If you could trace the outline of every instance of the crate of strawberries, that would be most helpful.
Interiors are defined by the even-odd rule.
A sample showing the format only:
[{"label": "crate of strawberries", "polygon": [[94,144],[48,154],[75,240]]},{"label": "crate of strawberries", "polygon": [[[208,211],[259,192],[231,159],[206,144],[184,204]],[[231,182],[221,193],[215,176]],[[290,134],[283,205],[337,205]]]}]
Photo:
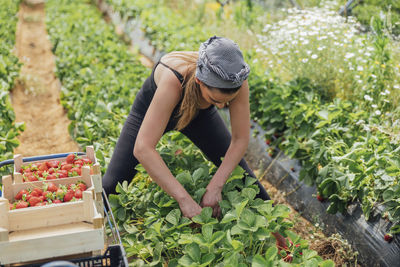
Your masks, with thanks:
[{"label": "crate of strawberries", "polygon": [[[32,261],[82,253],[97,253],[104,248],[104,222],[103,203],[101,195],[102,190],[100,168],[94,157],[90,158],[86,156],[82,157],[73,154],[59,159],[42,160],[23,165],[17,166],[17,160],[14,164],[15,170],[13,180],[10,175],[2,177],[3,185],[3,195],[0,199],[0,265],[7,264],[22,263]],[[15,179],[15,175],[20,176],[21,180]]]}]

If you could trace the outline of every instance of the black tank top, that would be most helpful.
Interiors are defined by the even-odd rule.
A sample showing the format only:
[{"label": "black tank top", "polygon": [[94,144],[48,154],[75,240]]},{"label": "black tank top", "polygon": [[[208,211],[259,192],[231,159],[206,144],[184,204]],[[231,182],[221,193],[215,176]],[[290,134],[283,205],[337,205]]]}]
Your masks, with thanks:
[{"label": "black tank top", "polygon": [[[169,69],[173,72],[182,85],[183,91],[184,94],[184,78],[182,74],[160,61],[153,67],[151,74],[145,81],[140,90],[137,94],[134,103],[132,107],[131,112],[142,115],[144,117],[157,89],[157,86],[155,82],[154,77],[155,70],[159,64],[161,64]],[[174,109],[171,118],[174,122],[177,117],[183,96],[180,101]]]}]

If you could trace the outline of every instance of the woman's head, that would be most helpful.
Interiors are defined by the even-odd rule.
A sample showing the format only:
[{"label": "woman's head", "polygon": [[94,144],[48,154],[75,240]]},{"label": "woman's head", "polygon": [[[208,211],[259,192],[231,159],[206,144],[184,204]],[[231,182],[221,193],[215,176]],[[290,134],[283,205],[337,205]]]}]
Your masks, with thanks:
[{"label": "woman's head", "polygon": [[196,78],[211,88],[217,88],[222,91],[225,89],[228,93],[231,89],[240,88],[244,80],[246,80],[249,74],[250,70],[249,66],[244,61],[243,56],[237,44],[228,38],[214,36],[209,39],[200,45],[199,53],[196,70]]},{"label": "woman's head", "polygon": [[193,56],[178,55],[187,62],[188,70],[185,76],[185,92],[182,101],[179,113],[179,119],[177,125],[177,130],[183,129],[192,120],[199,108],[201,99],[220,108],[228,105],[231,100],[237,95],[242,84],[247,78],[250,71],[249,67],[244,61],[243,56],[237,44],[226,38],[213,36],[201,45],[197,57]]}]

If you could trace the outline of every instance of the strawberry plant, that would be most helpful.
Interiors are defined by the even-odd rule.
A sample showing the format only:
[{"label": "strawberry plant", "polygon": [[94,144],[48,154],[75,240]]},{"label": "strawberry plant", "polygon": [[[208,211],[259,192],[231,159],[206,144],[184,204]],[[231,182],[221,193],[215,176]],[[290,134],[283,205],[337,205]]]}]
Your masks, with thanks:
[{"label": "strawberry plant", "polygon": [[[333,266],[332,261],[323,261],[316,253],[309,249],[306,241],[290,231],[293,224],[287,219],[291,209],[283,205],[273,205],[272,201],[264,201],[260,199],[255,199],[258,189],[254,184],[255,179],[247,176],[243,183],[244,171],[239,167],[233,172],[222,192],[223,199],[220,203],[222,214],[222,218],[213,218],[211,208],[203,208],[201,214],[190,219],[183,217],[176,201],[168,195],[155,183],[150,178],[143,168],[139,165],[138,173],[130,184],[126,181],[116,187],[118,195],[110,195],[110,201],[117,219],[118,225],[122,232],[122,238],[128,255],[136,265],[147,264],[154,266],[208,266],[252,266],[267,261],[277,265],[283,264],[289,253],[292,258],[291,263],[305,266],[312,264],[319,266]],[[159,151],[175,176],[199,204],[208,183],[216,169],[213,165],[205,160],[199,151],[192,144],[188,145],[187,158],[192,159],[185,161],[176,161],[171,157],[166,157],[170,152],[188,141],[179,134],[172,133],[162,141],[158,148]],[[271,248],[275,248],[275,239],[271,236],[271,232],[280,232],[298,246],[293,246],[279,255],[277,250],[271,255]]]},{"label": "strawberry plant", "polygon": [[[21,64],[18,62],[18,58],[13,54],[12,50],[15,44],[15,39],[18,5],[19,7],[19,1],[3,1],[0,7],[0,35],[2,40],[0,43],[0,115],[1,119],[0,124],[0,161],[13,158],[13,149],[18,146],[19,142],[16,137],[24,130],[25,125],[22,123],[15,123],[15,115],[10,102],[9,91],[13,88],[15,80],[18,76]],[[0,170],[0,174],[6,174],[10,172],[9,170]]]}]

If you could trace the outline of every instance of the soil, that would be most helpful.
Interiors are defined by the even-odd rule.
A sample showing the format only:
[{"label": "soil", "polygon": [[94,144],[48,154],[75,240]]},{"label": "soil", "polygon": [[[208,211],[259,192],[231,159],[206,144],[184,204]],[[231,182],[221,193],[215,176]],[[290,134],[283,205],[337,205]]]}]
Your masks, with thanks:
[{"label": "soil", "polygon": [[25,157],[28,156],[81,151],[77,143],[73,141],[68,132],[68,126],[70,122],[66,116],[66,112],[60,104],[60,92],[61,86],[59,81],[55,75],[55,58],[51,50],[52,45],[50,43],[45,24],[45,10],[43,1],[37,4],[33,3],[27,4],[25,0],[21,4],[19,9],[16,36],[16,47],[15,52],[20,61],[23,65],[20,72],[20,76],[13,89],[11,95],[12,104],[16,115],[16,122],[25,122],[26,129],[19,137],[20,145],[14,150],[14,154],[21,154]]}]

